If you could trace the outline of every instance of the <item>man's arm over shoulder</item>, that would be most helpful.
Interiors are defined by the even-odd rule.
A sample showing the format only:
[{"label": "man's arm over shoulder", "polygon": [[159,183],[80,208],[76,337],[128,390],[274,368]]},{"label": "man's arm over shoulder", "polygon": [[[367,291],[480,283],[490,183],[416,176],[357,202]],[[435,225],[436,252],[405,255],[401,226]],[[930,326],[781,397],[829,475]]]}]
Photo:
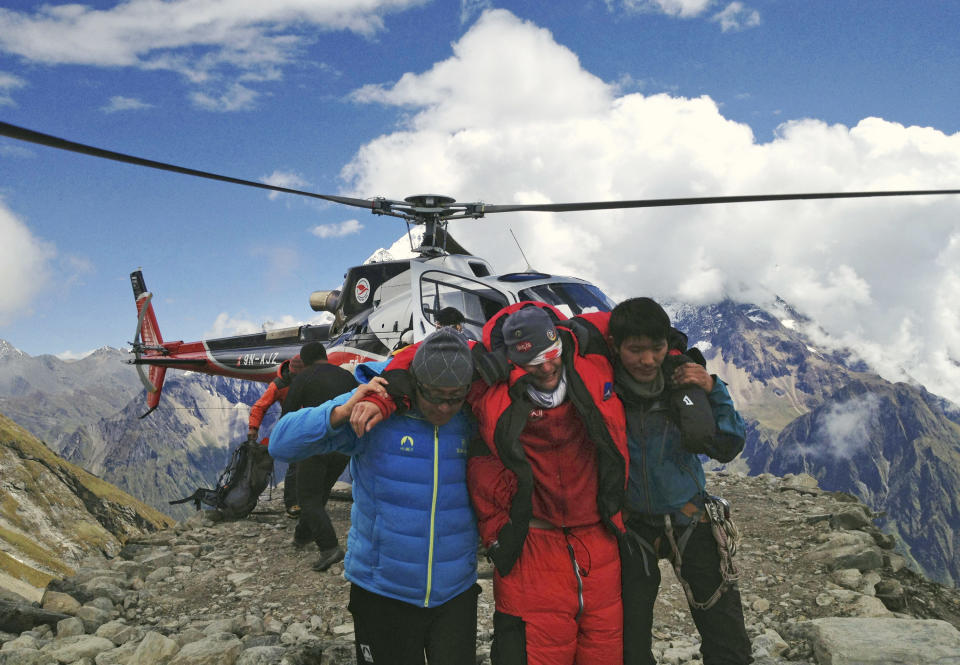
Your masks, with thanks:
[{"label": "man's arm over shoulder", "polygon": [[342,425],[338,427],[331,424],[331,416],[335,408],[348,402],[353,392],[339,396],[317,407],[309,407],[288,413],[281,418],[274,427],[270,437],[269,452],[273,458],[286,462],[294,462],[319,454],[330,452],[339,452],[350,455],[355,454],[361,449],[358,438],[350,427]]},{"label": "man's arm over shoulder", "polygon": [[721,462],[728,462],[734,459],[743,449],[745,443],[746,427],[743,419],[735,408],[731,397],[724,382],[718,377],[714,377],[714,386],[707,396],[716,422],[717,430],[713,443],[705,453]]}]

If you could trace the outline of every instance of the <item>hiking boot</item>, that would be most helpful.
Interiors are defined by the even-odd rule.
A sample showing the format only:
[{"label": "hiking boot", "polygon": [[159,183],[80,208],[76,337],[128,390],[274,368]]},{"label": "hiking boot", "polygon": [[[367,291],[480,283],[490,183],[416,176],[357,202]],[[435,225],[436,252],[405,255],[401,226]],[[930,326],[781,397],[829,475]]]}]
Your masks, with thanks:
[{"label": "hiking boot", "polygon": [[297,519],[301,512],[301,507],[298,505],[294,505],[286,508],[286,514],[289,518],[293,519]]},{"label": "hiking boot", "polygon": [[335,547],[329,549],[320,551],[320,558],[312,565],[312,569],[316,571],[324,571],[334,564],[344,559],[344,551],[339,547]]}]

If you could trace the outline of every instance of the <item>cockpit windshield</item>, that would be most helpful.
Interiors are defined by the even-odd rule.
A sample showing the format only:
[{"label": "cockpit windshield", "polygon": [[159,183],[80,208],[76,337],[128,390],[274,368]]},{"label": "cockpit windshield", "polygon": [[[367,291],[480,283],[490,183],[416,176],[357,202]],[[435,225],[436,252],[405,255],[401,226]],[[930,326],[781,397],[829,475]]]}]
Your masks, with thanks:
[{"label": "cockpit windshield", "polygon": [[616,304],[598,288],[590,284],[571,282],[569,283],[553,283],[536,286],[521,290],[519,294],[521,300],[531,300],[544,302],[554,306],[569,317],[585,313],[612,310]]}]

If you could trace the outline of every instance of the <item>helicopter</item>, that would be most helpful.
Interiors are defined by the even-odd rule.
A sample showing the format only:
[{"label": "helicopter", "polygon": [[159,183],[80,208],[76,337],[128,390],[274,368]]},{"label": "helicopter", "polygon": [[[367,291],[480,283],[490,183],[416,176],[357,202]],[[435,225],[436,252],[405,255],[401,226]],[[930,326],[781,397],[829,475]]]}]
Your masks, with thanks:
[{"label": "helicopter", "polygon": [[[437,195],[415,195],[400,201],[376,200],[375,213],[406,217],[412,245],[419,236],[414,258],[371,262],[349,268],[339,289],[314,291],[308,299],[312,310],[332,314],[333,322],[322,325],[305,325],[260,333],[191,342],[164,342],[141,270],[130,274],[138,315],[132,363],[137,367],[147,392],[147,404],[151,411],[157,407],[166,369],[177,368],[258,381],[272,381],[280,364],[292,358],[306,342],[321,341],[327,348],[327,359],[332,363],[349,368],[361,362],[386,359],[393,351],[422,339],[437,327],[437,313],[448,307],[454,307],[464,316],[463,331],[469,338],[480,339],[484,322],[506,305],[528,300],[547,302],[569,316],[595,311],[609,311],[616,304],[595,285],[582,279],[530,270],[497,275],[491,263],[468,252],[446,232],[448,219],[479,216],[476,204],[458,205],[452,197]],[[412,233],[420,225],[422,233]]]},{"label": "helicopter", "polygon": [[615,303],[595,285],[579,278],[547,274],[531,270],[497,275],[489,261],[471,254],[447,233],[447,222],[457,219],[482,219],[486,214],[527,211],[559,212],[780,201],[942,195],[960,194],[959,189],[795,193],[560,203],[495,205],[480,202],[460,203],[450,196],[431,194],[410,196],[400,201],[384,198],[361,199],[309,192],[192,169],[81,144],[0,121],[0,136],[116,161],[250,187],[315,198],[369,210],[371,214],[405,219],[413,247],[413,228],[421,231],[413,258],[370,262],[349,268],[339,289],[314,291],[309,299],[312,310],[331,314],[331,324],[305,325],[260,333],[188,342],[163,339],[141,269],[130,273],[137,313],[137,324],[129,362],[136,367],[147,393],[147,415],[158,407],[167,368],[181,369],[262,382],[273,380],[280,365],[294,357],[305,342],[320,341],[325,345],[329,362],[349,368],[361,362],[386,359],[396,349],[421,340],[436,328],[436,316],[442,308],[455,307],[464,315],[464,334],[477,340],[487,319],[506,305],[528,300],[547,302],[571,317],[586,312],[611,310]]}]

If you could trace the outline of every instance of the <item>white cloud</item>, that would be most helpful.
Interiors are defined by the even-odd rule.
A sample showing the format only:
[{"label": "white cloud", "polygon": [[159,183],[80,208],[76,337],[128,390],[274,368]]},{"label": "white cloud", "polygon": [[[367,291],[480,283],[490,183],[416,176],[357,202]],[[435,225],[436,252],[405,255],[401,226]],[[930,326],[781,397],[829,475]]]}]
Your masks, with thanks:
[{"label": "white cloud", "polygon": [[260,325],[248,319],[239,317],[235,317],[225,312],[221,312],[217,316],[211,328],[204,332],[202,337],[205,339],[262,332]]},{"label": "white cloud", "polygon": [[31,12],[0,8],[0,50],[33,62],[50,65],[73,64],[112,67],[134,67],[147,70],[173,70],[195,84],[213,83],[215,92],[203,88],[194,95],[194,102],[203,108],[223,111],[249,108],[257,96],[249,87],[232,85],[222,79],[253,81],[276,80],[306,44],[315,39],[316,30],[343,30],[370,37],[383,29],[383,15],[423,4],[426,0],[343,0],[339,2],[318,2],[314,0],[272,0],[267,3],[239,0],[127,0],[105,10],[82,4],[43,4]]},{"label": "white cloud", "polygon": [[490,0],[461,0],[460,4],[461,8],[460,17],[461,24],[466,24],[484,10],[491,8],[491,4]]},{"label": "white cloud", "polygon": [[190,97],[195,106],[204,110],[219,112],[229,112],[253,109],[259,93],[252,89],[239,83],[234,83],[218,94],[209,94],[205,92],[197,92],[191,93]]},{"label": "white cloud", "polygon": [[681,18],[690,18],[698,16],[705,12],[714,0],[621,0],[618,4],[616,0],[606,0],[608,7],[614,10],[619,3],[627,11],[637,12],[660,13]]},{"label": "white cloud", "polygon": [[744,6],[742,2],[734,1],[729,4],[722,10],[713,16],[710,20],[719,23],[723,32],[742,30],[751,27],[755,27],[761,23],[760,15],[757,11]]},{"label": "white cloud", "polygon": [[12,142],[8,144],[0,144],[0,156],[20,158],[28,158],[32,157],[36,154],[31,150],[18,144]]},{"label": "white cloud", "polygon": [[136,98],[117,95],[110,98],[109,102],[100,109],[107,113],[112,113],[120,111],[152,109],[153,105],[142,101]]},{"label": "white cloud", "polygon": [[16,318],[29,314],[31,303],[48,283],[51,273],[51,261],[56,253],[52,245],[33,235],[29,228],[0,200],[0,238],[4,239],[0,245],[0,325],[6,325]]},{"label": "white cloud", "polygon": [[[734,194],[953,188],[960,182],[960,136],[868,117],[849,127],[803,118],[782,123],[774,140],[758,144],[748,126],[725,118],[713,99],[623,93],[582,68],[575,54],[555,42],[550,33],[503,10],[486,12],[454,46],[452,56],[421,73],[407,73],[391,86],[367,86],[355,92],[354,100],[398,106],[404,112],[405,125],[362,146],[344,170],[353,197],[382,193],[397,198],[419,191],[434,191],[466,201],[524,203],[635,199]],[[722,295],[763,305],[779,294],[821,324],[835,343],[850,344],[889,379],[913,378],[960,403],[960,332],[956,303],[960,301],[960,199],[953,197],[916,198],[745,204],[560,214],[516,213],[450,223],[453,236],[504,272],[526,267],[507,230],[512,228],[535,269],[590,278],[616,298],[640,294],[695,303],[711,302]]]},{"label": "white cloud", "polygon": [[25,86],[26,82],[22,79],[12,74],[6,72],[0,71],[0,106],[16,106],[15,102],[11,94],[12,91]]},{"label": "white cloud", "polygon": [[305,321],[289,315],[285,315],[278,318],[268,318],[262,323],[256,323],[248,318],[246,314],[234,316],[222,311],[216,318],[210,329],[203,333],[203,338],[207,339],[264,332],[306,325],[316,325],[327,324],[332,321],[332,316],[328,313],[320,313]]},{"label": "white cloud", "polygon": [[[261,177],[259,181],[273,186],[291,189],[305,189],[310,183],[304,179],[298,174],[291,172],[287,172],[276,170],[268,176]],[[273,191],[268,194],[269,200],[275,200],[284,194]]]},{"label": "white cloud", "polygon": [[95,352],[96,348],[91,350],[79,352],[75,352],[71,350],[67,350],[60,353],[55,354],[58,359],[65,361],[70,362],[79,360]]},{"label": "white cloud", "polygon": [[[656,13],[683,19],[691,19],[704,16],[716,3],[712,0],[606,0],[607,8],[614,12],[619,6],[629,13]],[[728,4],[721,10],[712,15],[709,20],[719,24],[723,32],[742,30],[759,25],[761,21],[760,13],[737,0]]]},{"label": "white cloud", "polygon": [[356,219],[351,219],[340,223],[335,224],[317,225],[311,229],[311,233],[321,239],[342,237],[357,233],[365,227]]},{"label": "white cloud", "polygon": [[[834,458],[849,459],[861,450],[867,447],[871,440],[871,433],[879,423],[880,398],[871,393],[851,396],[848,401],[831,405],[821,416],[815,425],[820,435],[819,440],[815,445],[803,446],[804,453],[820,457],[829,456]],[[825,448],[820,443],[826,443]]]},{"label": "white cloud", "polygon": [[68,287],[77,284],[83,284],[84,277],[95,273],[95,267],[92,261],[86,257],[69,254],[62,254],[59,258],[58,264],[60,287]]}]

